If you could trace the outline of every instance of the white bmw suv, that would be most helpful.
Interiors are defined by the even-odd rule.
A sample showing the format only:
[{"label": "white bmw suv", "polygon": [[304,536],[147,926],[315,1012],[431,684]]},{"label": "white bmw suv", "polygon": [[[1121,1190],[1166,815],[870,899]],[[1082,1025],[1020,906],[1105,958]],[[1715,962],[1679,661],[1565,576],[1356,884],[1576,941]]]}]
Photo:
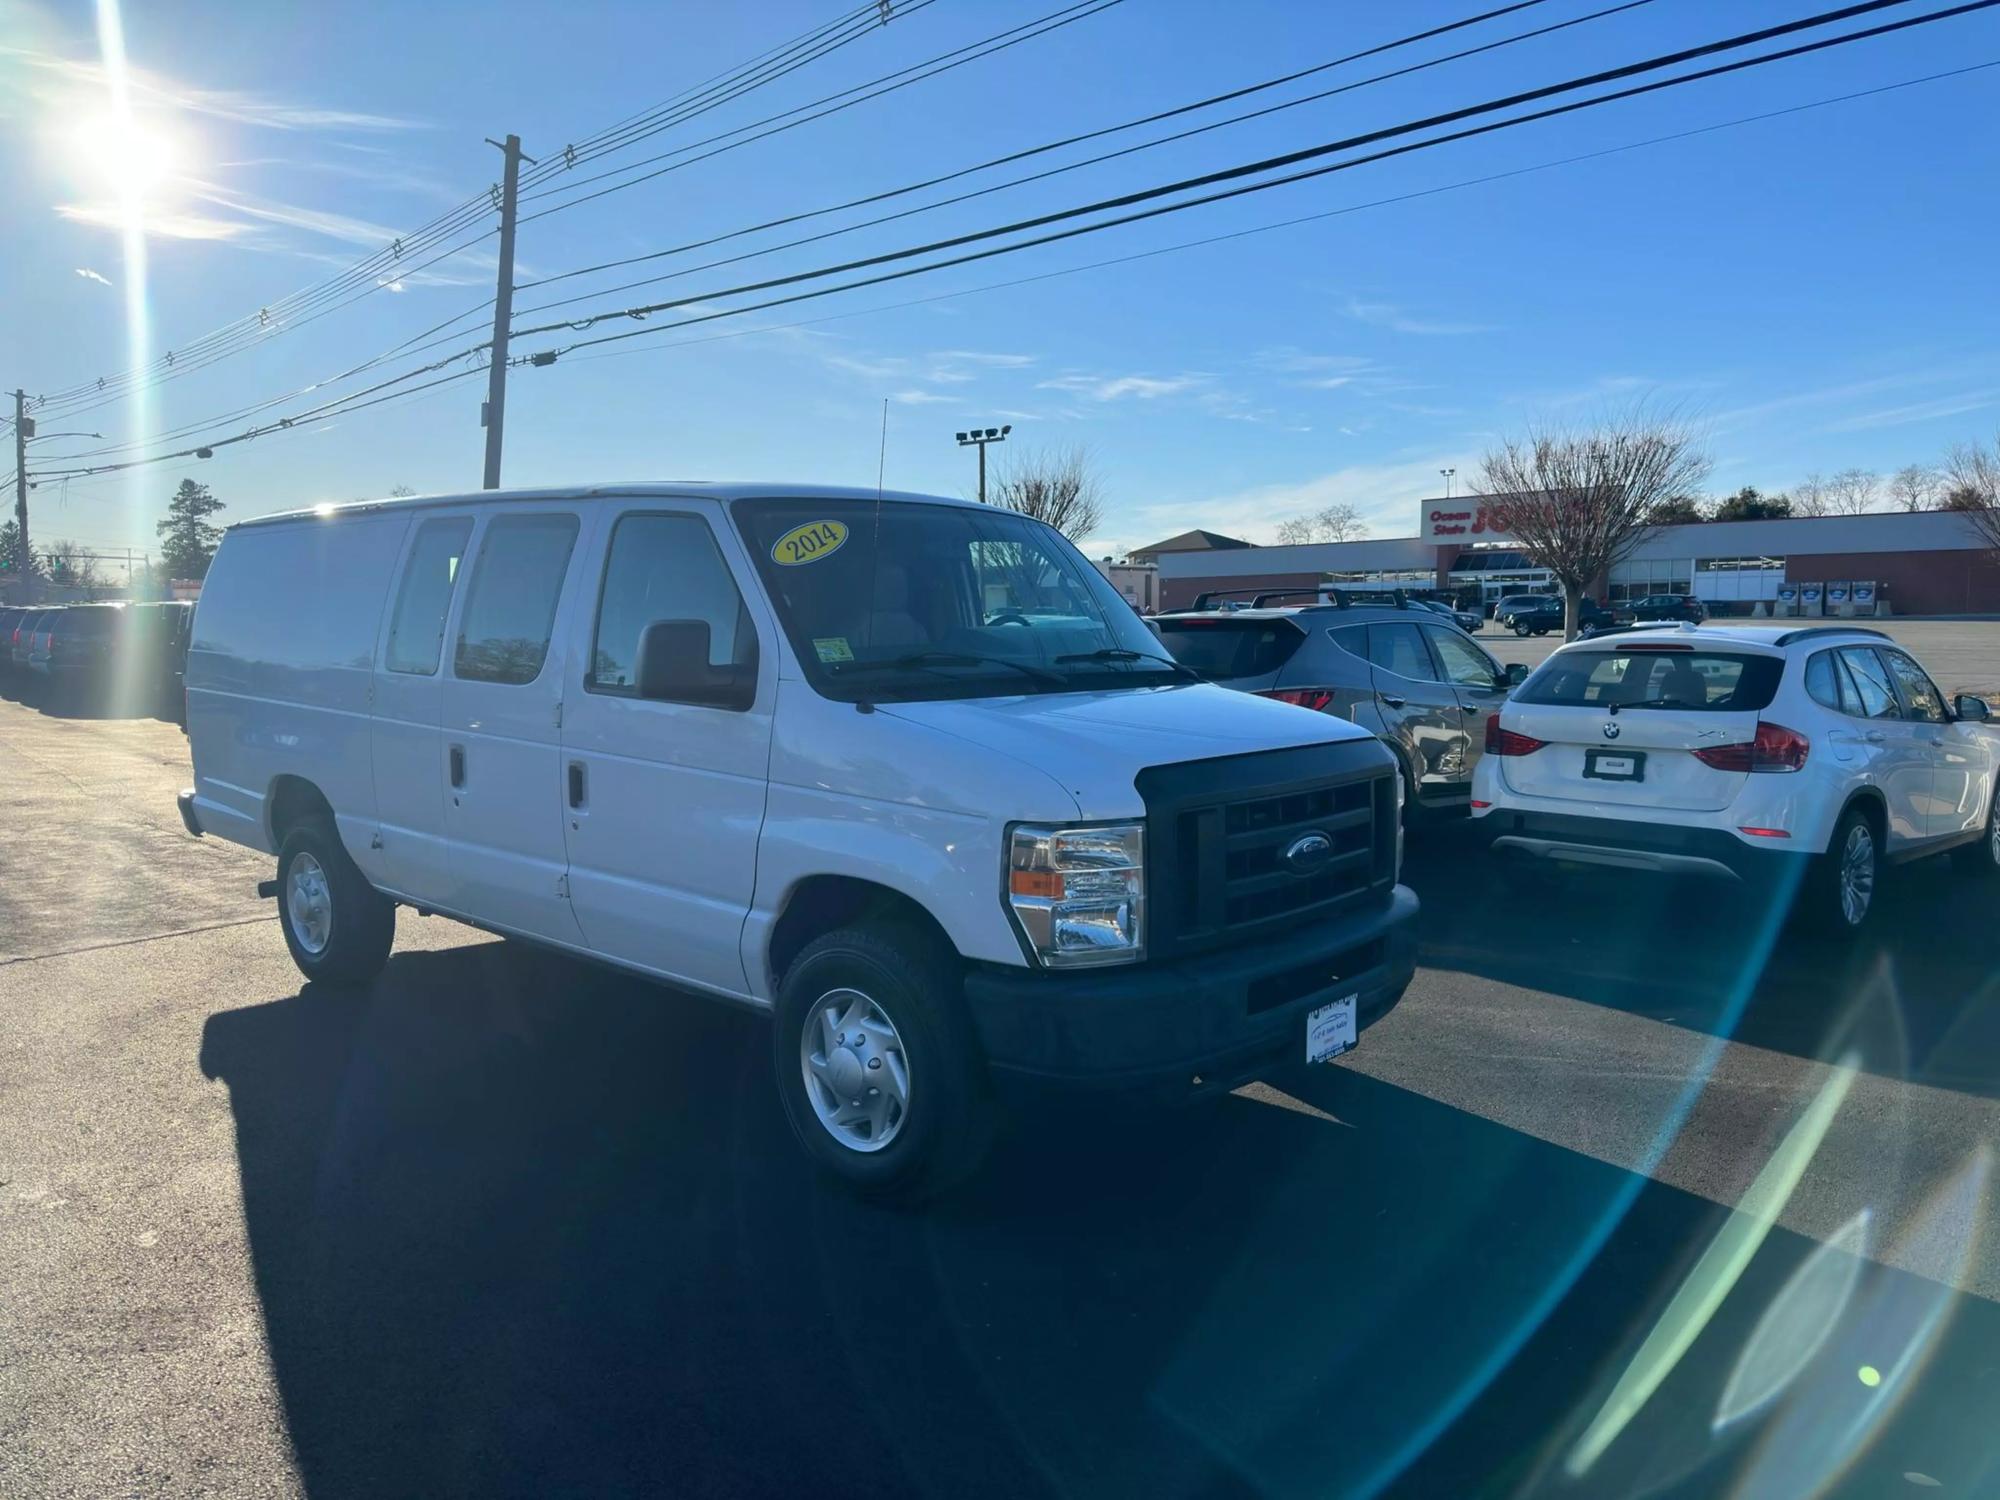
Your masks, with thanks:
[{"label": "white bmw suv", "polygon": [[1854,627],[1681,626],[1644,629],[1572,642],[1554,652],[1486,723],[1485,753],[1474,772],[1472,812],[1493,835],[1494,852],[1574,865],[1625,867],[1763,883],[1802,863],[1801,914],[1851,932],[1867,923],[1886,867],[1950,849],[1985,874],[2000,872],[2000,832],[1994,794],[2000,735],[1984,699],[1965,694],[1949,702],[1911,655],[1880,632]]}]

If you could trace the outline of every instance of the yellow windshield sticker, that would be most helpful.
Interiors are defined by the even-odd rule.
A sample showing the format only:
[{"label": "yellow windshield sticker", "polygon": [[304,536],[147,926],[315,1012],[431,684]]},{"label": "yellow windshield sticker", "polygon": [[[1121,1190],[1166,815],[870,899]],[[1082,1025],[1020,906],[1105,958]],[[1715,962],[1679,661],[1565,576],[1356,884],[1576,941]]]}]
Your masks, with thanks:
[{"label": "yellow windshield sticker", "polygon": [[813,643],[818,659],[823,663],[850,662],[855,660],[848,641],[844,636],[831,638],[814,638]]},{"label": "yellow windshield sticker", "polygon": [[782,566],[792,566],[819,561],[838,549],[848,537],[848,526],[837,520],[820,520],[794,528],[778,538],[771,548],[771,558]]}]

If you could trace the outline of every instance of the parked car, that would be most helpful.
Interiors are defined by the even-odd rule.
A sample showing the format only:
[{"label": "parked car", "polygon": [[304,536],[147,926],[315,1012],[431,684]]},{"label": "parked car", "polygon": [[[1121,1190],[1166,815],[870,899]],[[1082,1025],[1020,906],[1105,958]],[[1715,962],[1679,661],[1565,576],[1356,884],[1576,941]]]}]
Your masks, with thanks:
[{"label": "parked car", "polygon": [[668,484],[400,500],[261,518],[228,529],[205,581],[186,673],[194,786],[178,799],[185,825],[275,855],[280,929],[301,973],[327,988],[367,981],[387,960],[399,902],[771,1012],[778,1093],[800,1143],[824,1169],[871,1195],[917,1197],[970,1168],[990,1133],[990,1084],[1018,1080],[1205,1096],[1340,1052],[1399,999],[1412,974],[1416,898],[1400,884],[1395,760],[1361,727],[1193,682],[1088,560],[1042,522],[967,502],[814,488]]},{"label": "parked car", "polygon": [[128,675],[120,680],[130,682],[134,709],[167,713],[177,721],[184,722],[185,708],[183,678],[194,605],[189,600],[136,603],[128,607],[128,634],[126,649],[132,660]]},{"label": "parked car", "polygon": [[1910,653],[1877,631],[1849,627],[1682,626],[1569,643],[1551,655],[1488,722],[1471,805],[1500,853],[1581,866],[1644,869],[1765,885],[1801,876],[1799,912],[1845,931],[1864,926],[1891,867],[1913,858],[1954,850],[1967,867],[1989,877],[2000,870],[2000,831],[1994,795],[2000,736],[1983,699],[1964,694],[1949,702]]},{"label": "parked car", "polygon": [[1693,595],[1668,593],[1646,596],[1630,602],[1613,612],[1620,623],[1635,624],[1682,621],[1699,623],[1707,619],[1707,611],[1702,602]]},{"label": "parked car", "polygon": [[1446,601],[1427,599],[1410,599],[1410,603],[1451,620],[1460,629],[1468,633],[1476,633],[1484,623],[1485,618],[1481,613],[1457,608]]},{"label": "parked car", "polygon": [[[1560,596],[1542,595],[1520,595],[1503,600],[1495,609],[1494,618],[1496,625],[1512,629],[1519,636],[1539,635],[1566,629],[1565,602]],[[1579,603],[1579,629],[1588,629],[1596,625],[1612,623],[1613,617],[1595,598],[1584,596]]]},{"label": "parked car", "polygon": [[1155,631],[1174,656],[1209,681],[1358,723],[1380,737],[1396,754],[1410,811],[1465,811],[1471,794],[1471,775],[1483,742],[1483,724],[1527,669],[1503,667],[1454,625],[1407,601],[1401,605],[1341,597],[1334,604],[1177,612],[1154,617]]},{"label": "parked car", "polygon": [[22,645],[16,648],[15,660],[31,679],[29,686],[31,691],[45,691],[48,680],[48,654],[52,644],[55,628],[70,606],[56,606],[46,608],[34,615],[31,626],[25,631]]},{"label": "parked car", "polygon": [[29,611],[22,606],[0,606],[0,678],[12,679],[15,675],[12,659],[12,648],[14,634]]},{"label": "parked car", "polygon": [[123,654],[128,605],[120,603],[81,603],[48,613],[38,625],[36,642],[29,665],[50,697],[66,703],[101,700],[111,687],[115,666]]}]

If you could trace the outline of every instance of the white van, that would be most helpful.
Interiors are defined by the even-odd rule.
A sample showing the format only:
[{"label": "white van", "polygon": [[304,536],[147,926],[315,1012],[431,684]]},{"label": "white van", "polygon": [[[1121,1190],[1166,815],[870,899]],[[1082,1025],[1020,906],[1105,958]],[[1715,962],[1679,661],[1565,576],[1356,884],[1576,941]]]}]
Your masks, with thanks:
[{"label": "white van", "polygon": [[195,786],[180,798],[186,826],[276,855],[279,920],[296,963],[312,982],[365,983],[388,959],[398,903],[573,952],[775,1014],[776,1079],[795,1133],[816,1160],[866,1192],[917,1197],[970,1168],[987,1140],[993,1082],[1014,1079],[1205,1094],[1342,1050],[1399,999],[1412,974],[1415,897],[1398,883],[1400,778],[1381,743],[1353,724],[1192,680],[1091,564],[1052,528],[1000,509],[932,497],[788,486],[664,483],[369,502],[261,519],[229,528],[203,588],[185,677]]}]

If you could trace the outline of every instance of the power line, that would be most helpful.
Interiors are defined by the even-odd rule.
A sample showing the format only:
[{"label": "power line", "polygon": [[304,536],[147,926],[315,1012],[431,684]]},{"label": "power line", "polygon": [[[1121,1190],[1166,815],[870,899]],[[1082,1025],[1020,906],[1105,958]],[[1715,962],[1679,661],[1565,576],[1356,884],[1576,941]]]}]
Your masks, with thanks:
[{"label": "power line", "polygon": [[[517,330],[516,336],[587,327],[610,318],[636,318],[698,302],[762,291],[916,257],[1261,174],[1341,152],[1753,44],[1901,4],[1909,0],[1864,0],[1835,10],[1498,98],[1189,178],[910,247],[759,281]],[[1958,6],[1665,81],[1423,143],[1418,148],[1702,78],[1884,34],[2000,4],[2000,0],[1970,0]],[[1414,149],[1407,146],[1350,162],[1252,184],[1002,248],[1018,249],[1300,181]],[[1003,252],[988,251],[938,264],[958,264]],[[879,278],[848,285],[874,284]]]},{"label": "power line", "polygon": [[1245,97],[1359,60],[1457,30],[1546,2],[1542,0],[1519,0],[1510,4],[1274,78],[1131,120],[996,157],[980,163],[908,185],[823,208],[790,215],[679,246],[571,270],[521,283],[519,290],[706,247],[730,239],[877,202],[943,184],[971,174]]},{"label": "power line", "polygon": [[[400,277],[410,275],[481,242],[495,231],[489,228],[451,250],[416,267],[402,267],[403,256],[422,253],[491,212],[490,191],[468,200],[326,282],[286,297],[139,368],[36,399],[36,407],[73,415],[201,368],[359,300]],[[597,135],[553,158],[531,180],[543,180],[567,169],[585,153],[603,154],[626,144],[610,138],[637,119],[646,119],[680,100],[688,101],[672,119],[654,120],[644,134],[651,134],[728,102],[880,27],[876,18],[850,27],[856,17],[879,17],[878,6],[865,5],[759,59],[719,75],[721,94],[703,84]],[[788,55],[803,43],[821,42],[835,27],[851,28],[802,60]],[[344,299],[309,318],[299,316],[331,298]],[[899,14],[920,10],[935,0],[915,0]],[[785,65],[774,68],[762,64],[765,58]]]},{"label": "power line", "polygon": [[[1423,71],[1650,4],[1654,0],[1622,0],[1619,4],[1355,81],[1105,153],[906,209],[736,255],[526,308],[522,316],[768,255],[875,227],[1053,177]],[[678,247],[542,279],[541,284],[608,268],[671,255],[689,247]],[[754,232],[746,228],[698,243],[712,244]],[[913,190],[904,187],[857,201],[878,201]],[[793,216],[794,220],[815,217],[854,205],[850,204]],[[1370,50],[1380,51],[1436,33],[1430,32]],[[933,181],[947,180],[983,169],[975,166]],[[1011,158],[1033,155],[1050,148],[1039,147]],[[1094,134],[1109,134],[1123,126]]]},{"label": "power line", "polygon": [[[991,248],[970,254],[920,266],[906,268],[881,275],[830,287],[813,290],[742,307],[722,310],[698,317],[681,320],[674,323],[573,342],[553,352],[558,354],[570,352],[577,349],[625,340],[635,337],[653,335],[670,331],[674,329],[741,315],[774,307],[812,299],[883,283],[1009,253],[1039,245],[1075,237],[1118,225],[1155,217],[1193,207],[1318,177],[1367,163],[1401,155],[1458,140],[1506,129],[1559,115],[1578,111],[1636,96],[1680,86],[1709,78],[1756,67],[1871,38],[1990,8],[2000,4],[2000,0],[1967,0],[1967,2],[1947,9],[1876,26],[1830,38],[1825,38],[1753,57],[1738,60],[1670,78],[1655,81],[1582,100],[1573,101],[1557,106],[1504,120],[1492,122],[1468,129],[1454,132],[1420,141],[1407,143],[1351,161],[1331,164],[1270,181],[1242,185],[1200,198],[1154,207],[1141,212],[1093,224],[1076,227],[1034,239],[1013,244]],[[1628,77],[1634,74],[1700,56],[1709,55],[1720,50],[1746,45],[1778,35],[1789,34],[1808,26],[1821,25],[1879,9],[1895,0],[1872,0],[1872,3],[1850,6],[1815,17],[1806,18],[1780,27],[1766,29],[1679,52],[1668,54],[1558,85],[1553,85],[1521,95],[1511,96],[1507,99],[1469,107],[1408,126],[1391,127],[1357,139],[1372,141],[1403,133],[1410,129],[1422,128],[1443,121],[1457,120],[1526,99],[1543,98],[1556,93],[1612,78]],[[377,385],[277,423],[241,434],[210,446],[219,446],[224,442],[232,443],[249,440],[280,428],[291,427],[320,415],[337,411],[356,410],[411,393],[392,391],[385,395],[377,395],[371,400],[360,399],[441,368],[455,358],[476,353],[485,346],[481,345],[462,351],[456,356],[451,356],[383,382]],[[69,471],[75,473],[92,473],[134,467],[140,464],[170,461],[174,459],[189,456],[188,452],[155,455],[116,465],[103,466],[99,468]],[[478,372],[479,366],[412,388],[421,391]],[[1323,148],[1312,148],[1305,153],[1291,153],[1280,160],[1295,161],[1320,154]],[[527,332],[546,331],[567,326],[584,326],[615,314],[605,314],[579,325],[557,324],[544,329],[523,331]],[[1237,170],[1222,174],[1210,174],[1201,181],[1212,181],[1240,174]],[[1867,93],[1886,91],[1887,88],[1900,87],[1909,85],[1890,85],[1881,90],[1866,91],[1859,95],[1839,97],[1865,97]],[[1155,196],[1150,193],[1139,195],[1128,195],[1124,201],[1133,201],[1137,198]],[[516,362],[529,362],[538,360],[539,356],[529,355]],[[1144,254],[1164,252],[1143,252],[1127,259],[1143,258]],[[1238,237],[1234,235],[1215,236],[1216,240]],[[1020,279],[1026,281],[1045,279],[1044,277],[1031,277]],[[1306,218],[1327,217],[1331,214],[1306,216]],[[1931,76],[1938,77],[1956,76],[1948,73]],[[1404,196],[1412,197],[1423,196],[1423,192]],[[1495,174],[1495,177],[1518,174],[1512,173]],[[1746,119],[1766,118],[1770,116],[1753,116]],[[1771,115],[1781,114],[1789,111],[1773,111]],[[1676,139],[1681,137],[1677,135],[1660,139]],[[1680,134],[1699,134],[1699,130]],[[966,237],[962,237],[955,243],[963,243]],[[1038,222],[1048,222],[1048,215]],[[1993,64],[1980,64],[1981,69]],[[1531,168],[1519,170],[1539,170],[1543,168]],[[710,297],[725,294],[709,293]],[[1051,217],[1066,217],[1066,214]],[[1238,233],[1258,232],[1253,230]],[[1091,209],[1080,210],[1086,213]],[[1804,108],[1817,106],[1798,106]],[[1056,272],[1049,275],[1066,273]],[[1304,222],[1299,220],[1286,222]],[[961,295],[954,293],[946,295]]]},{"label": "power line", "polygon": [[[767,124],[772,127],[637,177],[523,216],[523,223],[563,211],[631,187],[691,164],[813,122],[1047,34],[1120,5],[1124,0],[1080,0],[1075,4],[939,56],[795,109],[611,171],[525,196],[530,199],[568,191],[690,151]],[[875,89],[808,115],[799,113],[861,89]]]},{"label": "power line", "polygon": [[[803,301],[974,262],[1316,178],[1385,159],[1755,67],[2000,5],[2000,0],[1970,0],[1955,7],[1785,49],[1379,151],[1355,159],[1226,190],[943,260],[671,323],[563,345],[555,354]],[[947,248],[1173,192],[1270,168],[1270,162],[1225,171],[992,230],[762,283],[518,331],[520,337],[567,328],[583,329],[610,318],[643,316],[656,311],[774,287]],[[1274,159],[1278,163],[1294,162],[1536,98],[1662,66],[1875,9],[1898,0],[1873,0],[1866,4],[1693,49],[1419,121]]]}]

